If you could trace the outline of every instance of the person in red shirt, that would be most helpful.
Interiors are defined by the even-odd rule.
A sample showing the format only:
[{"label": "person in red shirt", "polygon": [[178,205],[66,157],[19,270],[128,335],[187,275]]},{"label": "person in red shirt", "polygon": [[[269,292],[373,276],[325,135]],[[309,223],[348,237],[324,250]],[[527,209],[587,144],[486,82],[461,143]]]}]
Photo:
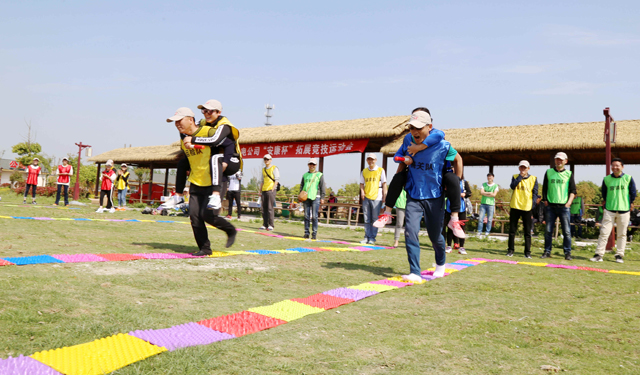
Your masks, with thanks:
[{"label": "person in red shirt", "polygon": [[101,176],[101,180],[100,207],[96,212],[99,213],[105,212],[102,205],[105,195],[108,199],[106,209],[108,209],[110,213],[114,213],[115,209],[112,202],[112,197],[113,183],[116,178],[116,173],[113,169],[113,160],[107,160],[106,167]]},{"label": "person in red shirt", "polygon": [[60,200],[61,192],[64,188],[64,198],[65,206],[69,206],[68,195],[68,191],[70,183],[71,176],[73,175],[73,168],[69,163],[68,158],[62,158],[62,165],[59,165],[56,171],[57,179],[57,189],[56,200],[54,204],[56,206],[58,205]]},{"label": "person in red shirt", "polygon": [[38,164],[39,164],[39,159],[34,157],[32,164],[27,167],[26,170],[28,174],[24,195],[23,204],[26,204],[26,200],[30,189],[32,189],[32,204],[36,204],[36,190],[38,183],[38,178],[41,168]]}]

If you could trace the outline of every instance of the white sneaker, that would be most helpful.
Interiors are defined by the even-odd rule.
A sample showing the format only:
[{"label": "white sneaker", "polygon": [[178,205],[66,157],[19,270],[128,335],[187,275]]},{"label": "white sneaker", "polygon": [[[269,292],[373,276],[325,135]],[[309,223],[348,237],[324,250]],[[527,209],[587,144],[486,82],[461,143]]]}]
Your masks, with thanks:
[{"label": "white sneaker", "polygon": [[265,230],[268,229],[264,226],[262,226],[258,229],[261,230]]},{"label": "white sneaker", "polygon": [[94,212],[99,213],[103,213],[104,211],[104,210],[101,206],[99,209]]},{"label": "white sneaker", "polygon": [[377,228],[383,228],[388,224],[392,222],[392,216],[389,214],[384,214],[380,215],[378,219],[374,222],[373,226]]},{"label": "white sneaker", "polygon": [[367,243],[367,244],[374,245],[375,245],[375,241],[371,240],[370,239]]},{"label": "white sneaker", "polygon": [[115,208],[112,207],[109,211],[109,213],[115,213]]},{"label": "white sneaker", "polygon": [[207,206],[208,209],[213,210],[217,210],[221,208],[221,199],[219,194],[212,194],[209,198],[209,202]]},{"label": "white sneaker", "polygon": [[460,247],[462,248],[459,248],[458,253],[462,255],[467,255],[467,253],[464,247]]},{"label": "white sneaker", "polygon": [[452,249],[450,246],[448,246],[445,248],[445,252],[447,253],[451,253]]},{"label": "white sneaker", "polygon": [[274,229],[274,227],[270,226],[266,229],[269,231],[273,231]]},{"label": "white sneaker", "polygon": [[360,241],[360,244],[368,244],[368,239],[362,239],[364,240]]},{"label": "white sneaker", "polygon": [[445,271],[445,267],[444,265],[440,266],[436,265],[435,270],[433,274],[433,277],[440,278],[440,277],[444,277]]},{"label": "white sneaker", "polygon": [[423,278],[418,275],[412,273],[408,275],[402,275],[402,278],[403,280],[415,283],[419,283],[425,280]]}]

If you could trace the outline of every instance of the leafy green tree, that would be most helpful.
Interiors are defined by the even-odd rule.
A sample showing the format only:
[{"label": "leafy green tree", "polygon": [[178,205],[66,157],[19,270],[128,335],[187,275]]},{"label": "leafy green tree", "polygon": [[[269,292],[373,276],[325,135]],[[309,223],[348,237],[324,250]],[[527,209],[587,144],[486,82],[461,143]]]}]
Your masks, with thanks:
[{"label": "leafy green tree", "polygon": [[360,192],[360,187],[359,183],[355,182],[351,182],[353,183],[348,183],[343,185],[338,191],[338,196],[341,196],[346,197],[350,200],[358,201]]},{"label": "leafy green tree", "polygon": [[89,189],[90,191],[94,186],[96,181],[97,167],[95,164],[87,164],[89,165],[81,164],[78,172],[78,159],[77,155],[69,153],[67,157],[70,165],[74,168],[73,169],[74,174],[71,178],[71,186],[75,186],[75,182],[78,174],[80,177],[80,187]]},{"label": "leafy green tree", "polygon": [[149,182],[150,182],[150,176],[151,176],[149,168],[143,168],[137,167],[139,168],[134,168],[134,172],[136,175],[139,183],[140,203],[142,203],[143,195],[142,189],[141,188],[142,184]]},{"label": "leafy green tree", "polygon": [[577,196],[582,198],[585,204],[601,204],[603,200],[599,185],[598,187],[595,183],[589,181],[582,181],[576,184]]},{"label": "leafy green tree", "polygon": [[10,176],[11,187],[12,186],[13,187],[15,183],[19,183],[24,182],[24,176],[22,172],[20,170],[16,169]]},{"label": "leafy green tree", "polygon": [[26,166],[32,163],[33,159],[37,156],[41,160],[45,158],[40,154],[42,152],[42,148],[40,144],[33,142],[26,141],[28,142],[22,142],[12,146],[12,152],[20,156],[16,160]]},{"label": "leafy green tree", "polygon": [[255,192],[259,192],[258,180],[257,177],[253,176],[249,181],[247,185],[245,190],[248,191]]}]

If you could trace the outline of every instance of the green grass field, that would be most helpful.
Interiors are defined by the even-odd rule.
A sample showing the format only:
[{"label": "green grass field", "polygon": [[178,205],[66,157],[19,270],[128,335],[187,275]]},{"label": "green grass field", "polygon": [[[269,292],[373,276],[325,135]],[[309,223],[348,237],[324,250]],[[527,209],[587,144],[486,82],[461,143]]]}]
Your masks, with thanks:
[{"label": "green grass field", "polygon": [[[118,370],[116,374],[544,374],[543,366],[549,365],[573,374],[640,374],[640,276],[493,263],[485,263],[424,284],[391,291],[241,338],[167,352]],[[132,330],[165,328],[329,290],[408,273],[406,255],[402,241],[399,249],[364,252],[326,252],[268,255],[242,255],[220,258],[0,266],[0,358],[83,343]],[[53,221],[0,219],[0,257],[73,253],[195,252],[196,248],[189,224]],[[4,190],[0,207],[0,216],[72,217],[150,219],[136,212],[94,214],[95,206],[74,210],[6,206],[22,199]],[[614,263],[610,254],[603,263],[589,263],[594,248],[575,249],[573,262],[564,261],[557,247],[550,262],[628,271],[640,271],[639,246],[630,244],[624,264]],[[314,245],[300,241],[272,238],[240,232],[232,250],[275,249]],[[468,255],[449,254],[446,262],[477,257],[505,259],[505,242],[467,240]],[[319,239],[361,240],[362,231],[319,227]],[[303,228],[301,223],[277,224],[275,233],[302,237]],[[423,270],[432,266],[433,255],[424,236]],[[225,239],[223,232],[210,228],[210,238],[220,251]],[[377,243],[391,246],[392,234],[381,234]],[[257,229],[260,223],[233,222],[240,228]],[[513,260],[524,261],[520,245]],[[52,199],[38,198],[39,206],[52,203]],[[539,256],[543,251],[538,244],[532,255]]]}]

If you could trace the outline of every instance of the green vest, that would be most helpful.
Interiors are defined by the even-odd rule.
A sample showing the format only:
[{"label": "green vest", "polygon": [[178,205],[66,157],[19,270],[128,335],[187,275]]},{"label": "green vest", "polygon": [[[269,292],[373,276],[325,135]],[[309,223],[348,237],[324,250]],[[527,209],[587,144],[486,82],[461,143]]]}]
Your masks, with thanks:
[{"label": "green vest", "polygon": [[317,196],[320,179],[323,173],[319,172],[312,173],[306,172],[303,176],[304,184],[304,188],[303,190],[307,192],[308,196],[307,200],[315,200]]},{"label": "green vest", "polygon": [[406,191],[403,189],[400,195],[396,201],[395,206],[397,208],[401,209],[405,209],[406,207]]},{"label": "green vest", "polygon": [[617,178],[612,175],[609,175],[604,178],[604,183],[606,187],[607,191],[606,205],[605,208],[610,211],[629,211],[630,207],[629,184],[632,176],[625,174],[618,178]]},{"label": "green vest", "polygon": [[[481,204],[490,205],[495,205],[495,197],[487,197],[483,195],[481,199]],[[488,185],[488,183],[483,183],[483,188],[485,192],[489,192],[490,193],[494,192],[498,185],[495,183],[491,186]]]},{"label": "green vest", "polygon": [[547,170],[547,199],[549,203],[558,204],[566,204],[569,199],[569,181],[573,172],[565,169],[561,172],[556,171],[556,169],[552,168]]},{"label": "green vest", "polygon": [[581,197],[575,197],[570,207],[570,214],[573,215],[578,215],[580,214],[582,199]]}]

